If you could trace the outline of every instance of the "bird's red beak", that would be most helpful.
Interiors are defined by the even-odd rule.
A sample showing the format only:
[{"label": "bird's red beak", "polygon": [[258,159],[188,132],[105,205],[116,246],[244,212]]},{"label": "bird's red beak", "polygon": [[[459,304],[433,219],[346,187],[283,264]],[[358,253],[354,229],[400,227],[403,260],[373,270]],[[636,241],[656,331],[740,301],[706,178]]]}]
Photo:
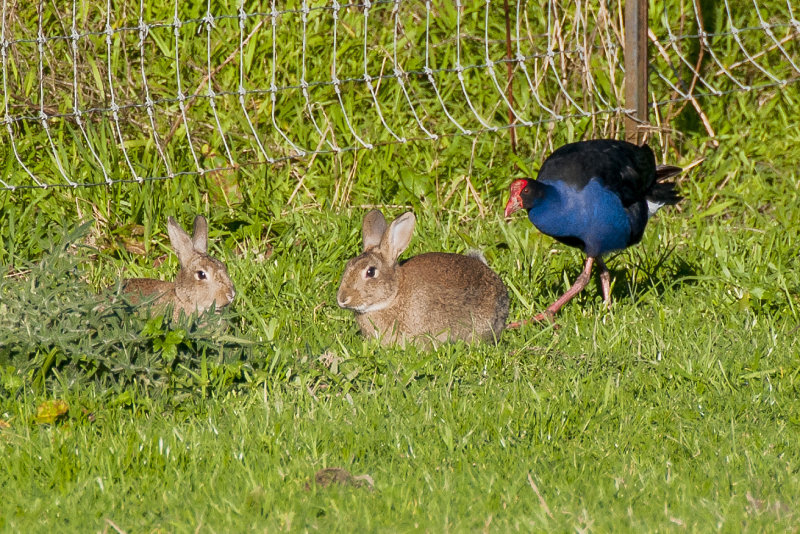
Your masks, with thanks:
[{"label": "bird's red beak", "polygon": [[516,211],[523,208],[522,200],[519,193],[527,186],[528,182],[526,179],[518,179],[511,183],[509,188],[510,196],[505,208],[504,215],[507,218]]}]

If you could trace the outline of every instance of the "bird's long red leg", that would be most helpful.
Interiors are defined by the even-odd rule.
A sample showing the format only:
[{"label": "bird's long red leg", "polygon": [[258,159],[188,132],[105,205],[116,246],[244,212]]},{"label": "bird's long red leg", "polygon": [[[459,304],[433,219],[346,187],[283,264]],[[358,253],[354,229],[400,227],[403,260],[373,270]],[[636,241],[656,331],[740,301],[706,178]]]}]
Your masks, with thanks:
[{"label": "bird's long red leg", "polygon": [[547,308],[545,312],[538,314],[531,319],[517,322],[510,323],[507,328],[517,328],[525,324],[532,322],[537,322],[545,320],[552,320],[554,315],[570,300],[577,294],[584,289],[590,280],[592,267],[595,260],[596,259],[588,256],[582,273],[578,277],[570,288],[563,295]]},{"label": "bird's long red leg", "polygon": [[610,282],[610,273],[607,267],[600,256],[597,260],[598,267],[600,268],[600,278],[603,296],[604,300],[604,304],[608,307],[611,305]]}]

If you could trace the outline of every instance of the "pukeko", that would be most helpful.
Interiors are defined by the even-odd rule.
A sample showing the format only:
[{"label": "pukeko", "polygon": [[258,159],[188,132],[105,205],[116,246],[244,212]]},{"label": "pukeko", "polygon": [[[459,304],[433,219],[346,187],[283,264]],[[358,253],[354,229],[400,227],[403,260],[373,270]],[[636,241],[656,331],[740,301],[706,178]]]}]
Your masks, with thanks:
[{"label": "pukeko", "polygon": [[[661,206],[677,204],[682,198],[675,192],[675,183],[661,181],[680,172],[680,167],[656,165],[654,154],[647,144],[640,146],[623,141],[599,139],[572,143],[560,147],[545,160],[540,169],[537,180],[517,179],[510,186],[510,197],[505,208],[505,217],[522,208],[527,210],[529,220],[542,232],[569,246],[580,248],[587,256],[583,270],[570,289],[533,320],[551,319],[559,309],[586,286],[590,278],[592,266],[596,262],[600,269],[600,279],[605,303],[610,305],[610,274],[602,258],[603,254],[637,244],[641,239],[648,220]],[[519,326],[524,323],[512,323],[511,327]]]}]

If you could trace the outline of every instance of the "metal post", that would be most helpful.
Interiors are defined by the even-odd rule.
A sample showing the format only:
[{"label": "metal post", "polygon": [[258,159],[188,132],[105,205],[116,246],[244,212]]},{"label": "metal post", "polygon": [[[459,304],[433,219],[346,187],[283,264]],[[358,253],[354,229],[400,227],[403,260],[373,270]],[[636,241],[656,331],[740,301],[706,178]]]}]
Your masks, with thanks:
[{"label": "metal post", "polygon": [[647,74],[648,0],[626,0],[624,24],[625,36],[624,53],[625,75],[625,107],[633,111],[625,119],[625,136],[626,140],[633,143],[640,144],[644,135],[641,126],[648,124],[648,81]]}]

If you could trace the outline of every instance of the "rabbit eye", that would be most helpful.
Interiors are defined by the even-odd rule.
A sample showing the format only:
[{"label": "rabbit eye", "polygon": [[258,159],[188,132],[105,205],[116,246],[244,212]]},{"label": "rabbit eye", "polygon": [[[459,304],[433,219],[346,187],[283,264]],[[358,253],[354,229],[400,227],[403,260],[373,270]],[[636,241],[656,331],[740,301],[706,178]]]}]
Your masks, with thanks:
[{"label": "rabbit eye", "polygon": [[374,278],[376,274],[376,269],[374,266],[370,266],[366,271],[366,273],[365,273],[367,278]]},{"label": "rabbit eye", "polygon": [[196,272],[196,276],[198,280],[205,280],[207,279],[207,275],[205,271],[201,270],[199,270]]}]

